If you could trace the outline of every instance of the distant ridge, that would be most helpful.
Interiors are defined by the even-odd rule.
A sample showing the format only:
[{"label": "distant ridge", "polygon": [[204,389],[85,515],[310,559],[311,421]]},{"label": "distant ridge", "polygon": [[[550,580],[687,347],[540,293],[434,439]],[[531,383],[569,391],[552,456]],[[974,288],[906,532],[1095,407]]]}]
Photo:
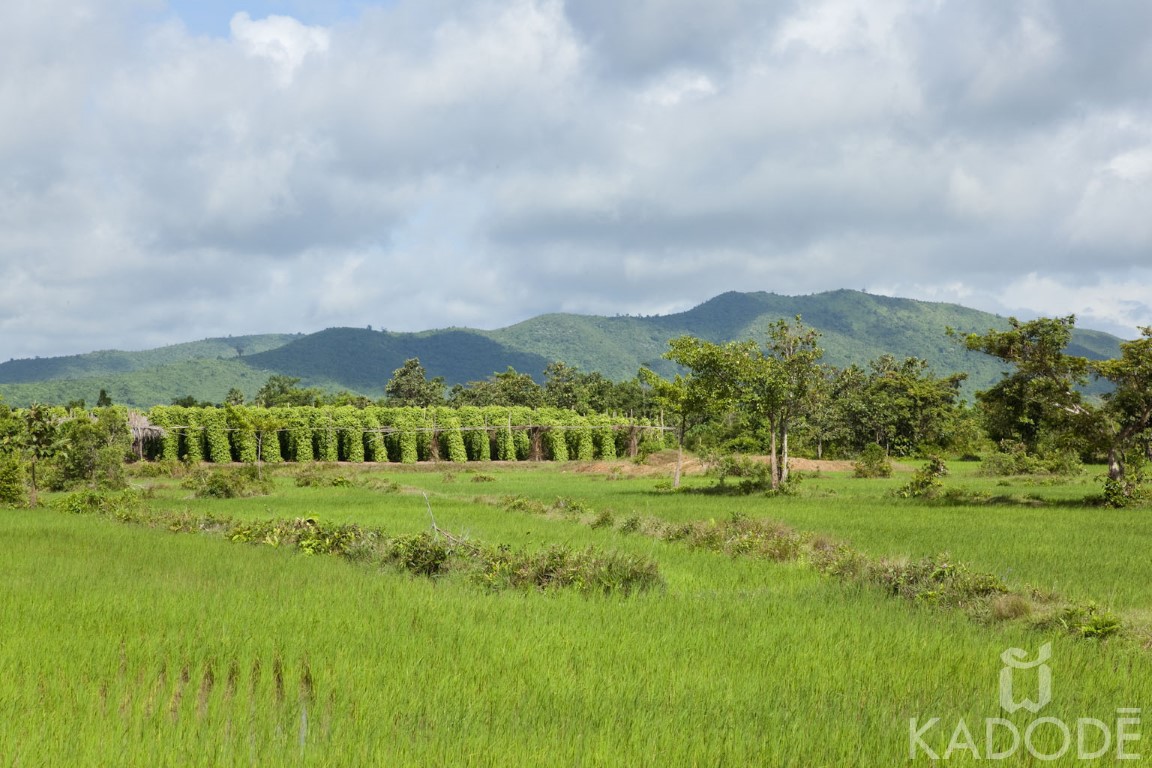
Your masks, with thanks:
[{"label": "distant ridge", "polygon": [[[11,405],[83,399],[92,404],[103,387],[115,402],[144,407],[189,395],[201,401],[220,402],[232,386],[251,396],[272,373],[301,377],[305,385],[381,398],[385,383],[406,358],[419,357],[430,376],[443,376],[448,385],[480,380],[511,367],[540,379],[545,366],[555,359],[618,380],[632,378],[643,364],[669,375],[674,369],[662,356],[672,338],[686,333],[715,342],[762,337],[768,323],[800,315],[806,324],[821,331],[826,363],[838,366],[866,363],[884,354],[925,358],[938,374],[968,371],[967,393],[996,382],[1004,367],[984,355],[969,352],[944,334],[948,326],[967,333],[1007,327],[1007,318],[958,305],[879,296],[853,290],[840,290],[806,296],[785,296],[764,292],[726,292],[682,313],[649,317],[546,314],[497,330],[454,328],[411,333],[395,333],[359,328],[331,328],[312,334],[275,334],[210,339],[137,352],[104,351],[75,356],[11,361],[0,364],[0,395]],[[1099,331],[1077,330],[1069,352],[1092,358],[1117,356],[1121,339]]]}]

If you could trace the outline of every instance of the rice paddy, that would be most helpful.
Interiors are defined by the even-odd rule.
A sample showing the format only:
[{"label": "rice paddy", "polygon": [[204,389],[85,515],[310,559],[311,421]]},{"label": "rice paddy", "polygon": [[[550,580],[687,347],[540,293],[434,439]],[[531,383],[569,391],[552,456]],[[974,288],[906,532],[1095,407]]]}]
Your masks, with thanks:
[{"label": "rice paddy", "polygon": [[[271,495],[232,499],[196,499],[171,478],[137,478],[151,509],[256,520],[304,518],[372,526],[400,535],[438,528],[485,544],[532,551],[558,544],[648,557],[657,562],[665,587],[623,597],[536,589],[487,590],[456,574],[432,578],[287,548],[233,543],[220,536],[180,534],[47,508],[0,510],[0,546],[7,555],[0,618],[0,765],[287,765],[666,766],[691,765],[846,766],[986,762],[998,752],[1003,765],[1110,765],[1129,754],[1152,760],[1150,740],[1121,739],[1140,727],[1116,722],[1152,702],[1152,653],[1142,629],[1152,611],[1152,519],[1145,510],[1106,511],[1084,505],[1093,487],[1078,481],[1039,486],[1022,479],[1003,486],[960,469],[946,483],[968,494],[954,503],[895,500],[886,492],[900,481],[858,480],[835,474],[807,477],[791,497],[737,496],[666,491],[665,476],[611,466],[360,467],[338,466],[325,471],[348,483],[297,488],[289,467],[275,470]],[[980,623],[959,612],[893,599],[879,589],[829,578],[803,562],[729,556],[649,535],[625,522],[633,517],[682,523],[724,519],[734,514],[782,521],[800,530],[841,540],[877,557],[913,558],[945,551],[1014,585],[1027,584],[1115,610],[1127,629],[1101,641],[1017,621]],[[1002,652],[1015,647],[1034,655],[1051,642],[1051,699],[1038,714],[1001,707]],[[574,501],[606,523],[509,510],[507,497]],[[1098,728],[1075,742],[1080,719],[1109,724],[1108,749]],[[1038,717],[1052,718],[1010,753],[1012,727],[1023,735]],[[1019,695],[1037,687],[1034,672],[1020,671]],[[990,717],[1008,722],[986,743],[984,726]],[[1069,723],[1073,741],[1056,759],[1064,738],[1054,722]]]}]

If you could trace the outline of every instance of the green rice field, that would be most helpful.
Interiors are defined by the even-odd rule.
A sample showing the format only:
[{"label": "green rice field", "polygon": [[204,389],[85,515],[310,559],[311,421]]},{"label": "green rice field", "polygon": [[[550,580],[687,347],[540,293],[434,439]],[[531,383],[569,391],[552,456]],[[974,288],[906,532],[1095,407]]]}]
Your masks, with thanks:
[{"label": "green rice field", "polygon": [[[194,498],[177,478],[134,476],[149,509],[250,520],[305,518],[413,534],[437,528],[463,539],[530,552],[558,544],[652,558],[664,586],[627,596],[586,594],[564,589],[486,589],[456,573],[433,578],[285,547],[234,543],[219,535],[176,533],[52,507],[0,510],[5,585],[0,593],[0,766],[109,765],[506,766],[808,766],[1152,764],[1152,729],[1133,722],[1152,705],[1152,516],[1147,509],[1109,510],[1085,502],[1098,488],[1092,477],[1049,483],[1026,478],[988,479],[959,464],[943,482],[958,494],[935,503],[893,498],[890,491],[908,479],[858,480],[843,472],[807,473],[792,496],[703,493],[715,480],[691,475],[683,492],[668,491],[667,471],[623,461],[593,465],[332,465],[323,471],[338,484],[297,488],[291,466],[276,467],[270,495],[230,499]],[[1018,589],[1054,593],[1114,612],[1124,629],[1102,640],[1020,620],[978,621],[959,611],[897,599],[872,586],[828,577],[805,562],[733,556],[647,534],[643,520],[685,524],[733,517],[775,520],[880,558],[913,559],[943,552]],[[1016,647],[1033,657],[1050,642],[1050,699],[1038,713],[1001,707],[1002,653]],[[584,517],[510,510],[510,497],[580,505]],[[1036,670],[1015,671],[1018,697],[1036,696]]]}]

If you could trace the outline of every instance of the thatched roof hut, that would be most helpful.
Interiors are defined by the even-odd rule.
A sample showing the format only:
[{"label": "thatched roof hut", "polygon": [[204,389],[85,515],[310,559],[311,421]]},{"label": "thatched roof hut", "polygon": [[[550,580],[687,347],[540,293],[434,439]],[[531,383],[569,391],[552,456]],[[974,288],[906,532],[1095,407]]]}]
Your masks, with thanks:
[{"label": "thatched roof hut", "polygon": [[132,437],[132,448],[139,458],[143,458],[144,452],[144,446],[147,441],[163,439],[166,434],[164,429],[151,423],[145,414],[130,410],[128,414],[128,424]]}]

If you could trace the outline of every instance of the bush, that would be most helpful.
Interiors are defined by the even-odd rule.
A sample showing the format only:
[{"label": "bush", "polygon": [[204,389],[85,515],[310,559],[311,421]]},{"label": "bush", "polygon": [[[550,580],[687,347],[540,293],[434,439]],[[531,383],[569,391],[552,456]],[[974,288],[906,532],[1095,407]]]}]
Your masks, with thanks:
[{"label": "bush", "polygon": [[861,478],[890,478],[893,472],[892,466],[884,449],[876,443],[871,443],[864,448],[854,465],[854,477]]},{"label": "bush", "polygon": [[938,456],[932,456],[925,465],[914,474],[911,481],[896,491],[896,495],[903,498],[935,498],[940,495],[943,485],[940,479],[948,474],[948,469],[943,460]]},{"label": "bush", "polygon": [[337,472],[327,471],[327,468],[321,465],[309,464],[301,468],[296,474],[294,482],[297,487],[347,487],[352,485],[351,481],[345,476]]},{"label": "bush", "polygon": [[945,606],[965,607],[982,598],[989,598],[1007,593],[1007,587],[996,575],[973,571],[963,564],[954,561],[945,554],[910,562],[882,562],[874,564],[867,569],[867,580],[883,587],[893,595],[919,602]]},{"label": "bush", "polygon": [[1150,496],[1149,491],[1145,486],[1147,462],[1140,451],[1131,451],[1124,457],[1125,465],[1125,472],[1123,477],[1114,479],[1107,476],[1104,481],[1103,498],[1105,506],[1115,508],[1122,508],[1143,502]]},{"label": "bush", "polygon": [[181,487],[193,491],[196,498],[236,498],[268,495],[271,491],[271,481],[259,477],[257,467],[247,466],[235,469],[198,469],[189,474],[181,483]]},{"label": "bush", "polygon": [[22,506],[28,503],[28,497],[26,483],[26,475],[23,463],[15,454],[0,454],[0,504],[15,506]]},{"label": "bush", "polygon": [[747,456],[730,454],[714,459],[712,470],[717,477],[719,486],[724,488],[727,478],[738,478],[740,481],[736,488],[741,492],[747,494],[765,490],[771,488],[771,468],[769,464],[755,458]]},{"label": "bush", "polygon": [[1072,450],[1055,450],[1045,453],[1029,454],[1022,443],[1010,441],[1002,441],[998,452],[985,456],[981,463],[980,473],[986,476],[1002,477],[1006,476],[1043,474],[1060,475],[1075,475],[1083,472],[1083,466],[1078,455]]},{"label": "bush", "polygon": [[628,594],[662,586],[664,582],[654,561],[643,556],[600,552],[593,547],[576,553],[560,544],[538,552],[513,551],[506,547],[492,548],[481,553],[483,564],[474,577],[477,582],[491,589],[511,588],[534,589],[548,591],[559,588],[571,588],[586,594]]}]

